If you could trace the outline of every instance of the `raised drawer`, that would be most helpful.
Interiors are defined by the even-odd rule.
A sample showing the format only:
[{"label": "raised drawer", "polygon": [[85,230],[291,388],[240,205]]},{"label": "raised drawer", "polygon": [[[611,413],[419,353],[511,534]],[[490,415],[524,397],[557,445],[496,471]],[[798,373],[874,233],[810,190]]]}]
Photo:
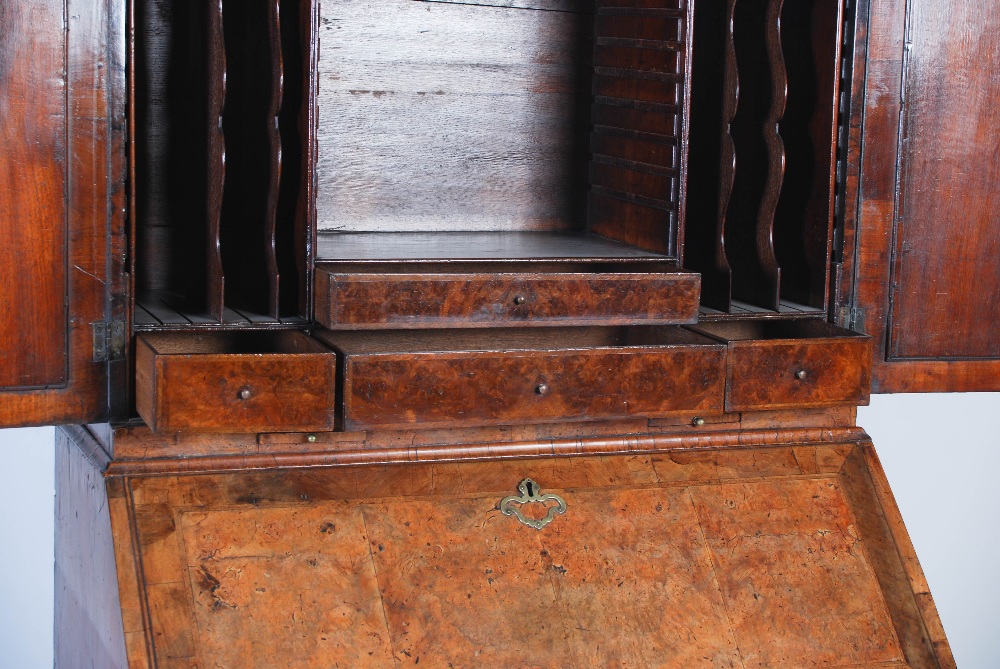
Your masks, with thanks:
[{"label": "raised drawer", "polygon": [[315,334],[342,355],[342,416],[345,429],[465,426],[511,423],[582,420],[630,416],[652,416],[679,411],[720,411],[723,402],[725,346],[677,327],[621,327],[544,329],[350,332],[320,332]]},{"label": "raised drawer", "polygon": [[867,404],[870,394],[872,357],[870,337],[840,328],[818,320],[710,323],[692,329],[728,343],[726,411],[817,406],[837,404]]},{"label": "raised drawer", "polygon": [[136,339],[136,409],[151,429],[158,432],[196,430],[208,432],[317,431],[333,429],[336,367],[335,354],[297,330],[277,332],[141,334]]},{"label": "raised drawer", "polygon": [[497,327],[507,325],[569,325],[680,324],[696,322],[700,291],[700,275],[682,271],[671,263],[510,262],[502,263],[331,263],[319,265],[316,271],[316,320],[332,329]]}]

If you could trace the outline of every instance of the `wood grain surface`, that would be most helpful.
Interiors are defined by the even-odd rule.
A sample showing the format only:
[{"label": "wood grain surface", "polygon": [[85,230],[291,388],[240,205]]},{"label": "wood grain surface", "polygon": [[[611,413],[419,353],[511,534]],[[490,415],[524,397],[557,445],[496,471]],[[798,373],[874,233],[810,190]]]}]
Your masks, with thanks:
[{"label": "wood grain surface", "polygon": [[0,233],[8,243],[8,252],[0,272],[0,297],[5,315],[0,326],[0,426],[35,425],[106,420],[108,408],[107,365],[93,362],[93,323],[106,320],[111,287],[122,289],[121,275],[109,276],[110,268],[122,268],[109,257],[111,244],[119,252],[124,229],[123,150],[125,64],[124,51],[124,6],[79,1],[13,0],[0,6],[0,109],[4,119],[0,133],[4,148],[0,161]]},{"label": "wood grain surface", "polygon": [[299,331],[278,332],[194,334],[147,334],[138,336],[136,346],[136,410],[153,430],[165,432],[191,430],[210,432],[241,430],[307,431],[332,429],[336,370],[334,355]]},{"label": "wood grain surface", "polygon": [[[737,666],[922,667],[955,666],[915,560],[901,524],[869,444],[843,444],[503,462],[478,462],[124,479],[134,510],[134,528],[145,587],[122,596],[140,598],[149,608],[150,657],[158,666],[270,666],[294,657],[302,666],[401,667],[531,666],[730,667]],[[501,514],[497,504],[525,476],[565,498],[568,510],[539,532]]]},{"label": "wood grain surface", "polygon": [[[989,251],[995,244],[996,223],[989,214],[997,192],[988,175],[996,162],[989,150],[993,130],[988,121],[996,110],[983,108],[997,84],[992,70],[976,55],[995,51],[997,11],[993,5],[967,1],[946,5],[924,2],[893,1],[859,5],[856,39],[855,86],[852,99],[850,155],[864,156],[859,165],[849,164],[844,265],[844,302],[864,309],[863,329],[876,336],[874,383],[876,393],[999,390],[1000,362],[996,358],[995,328],[985,326],[995,309],[996,276]],[[969,171],[972,164],[980,164],[984,169]]]},{"label": "wood grain surface", "polygon": [[583,1],[574,11],[548,11],[442,2],[347,0],[322,4],[320,21],[318,151],[316,204],[319,230],[360,231],[523,230],[580,229],[583,225],[593,21],[593,8]]},{"label": "wood grain surface", "polygon": [[651,415],[682,411],[718,411],[724,386],[723,362],[724,348],[707,339],[671,327],[653,328],[619,328],[490,330],[390,331],[368,333],[318,332],[317,336],[338,351],[343,372],[343,427],[350,430],[383,427],[483,425],[516,421],[558,421]]},{"label": "wood grain surface", "polygon": [[818,321],[718,323],[698,325],[695,330],[728,342],[726,410],[770,409],[812,406],[841,403],[855,405],[868,403],[871,382],[871,341],[868,337]]},{"label": "wood grain surface", "polygon": [[407,265],[319,265],[316,272],[315,317],[320,324],[331,329],[382,329],[387,328],[585,325],[656,324],[692,323],[697,321],[699,277],[667,264],[604,264],[593,268],[585,263],[546,264],[524,263],[516,270],[508,264],[479,263],[436,265],[422,263]]}]

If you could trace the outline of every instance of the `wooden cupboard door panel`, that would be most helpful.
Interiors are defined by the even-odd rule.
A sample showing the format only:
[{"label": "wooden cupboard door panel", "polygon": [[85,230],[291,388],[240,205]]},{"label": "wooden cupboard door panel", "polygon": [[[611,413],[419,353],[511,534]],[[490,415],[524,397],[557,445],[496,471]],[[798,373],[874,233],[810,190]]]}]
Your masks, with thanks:
[{"label": "wooden cupboard door panel", "polygon": [[910,45],[904,87],[906,99],[902,134],[900,187],[888,351],[888,359],[1000,359],[1000,177],[1000,77],[994,64],[1000,56],[1000,6],[973,0],[951,1],[913,0],[909,12]]},{"label": "wooden cupboard door panel", "polygon": [[0,10],[0,25],[5,26],[0,41],[0,131],[0,234],[8,248],[18,251],[0,262],[0,298],[3,302],[4,317],[0,319],[0,388],[24,388],[66,384],[68,341],[65,304],[67,263],[67,87],[63,46],[63,8],[60,2],[22,2],[4,2]]},{"label": "wooden cupboard door panel", "polygon": [[1000,10],[995,3],[964,0],[942,3],[931,0],[858,2],[855,35],[854,79],[849,125],[841,319],[876,338],[873,392],[911,392],[1000,390],[1000,280],[996,260],[1000,247],[1000,221],[995,214],[1000,201],[1000,157],[997,153],[1000,129],[996,100],[1000,94],[1000,78],[992,64],[1000,53]]},{"label": "wooden cupboard door panel", "polygon": [[119,287],[118,274],[109,264],[109,248],[122,251],[124,156],[121,140],[124,121],[124,4],[73,0],[6,0],[0,4],[0,182],[0,236],[5,242],[0,274],[0,427],[51,423],[88,422],[107,417],[107,364],[94,361],[92,323],[105,321],[106,294]]},{"label": "wooden cupboard door panel", "polygon": [[[148,614],[149,653],[155,666],[548,667],[732,668],[784,666],[954,668],[935,610],[870,444],[847,443],[584,457],[211,473],[126,478],[142,586],[124,598],[138,597]],[[502,502],[526,476],[562,498],[566,510],[538,531],[501,512]],[[523,504],[526,517],[541,518],[550,502]]]}]

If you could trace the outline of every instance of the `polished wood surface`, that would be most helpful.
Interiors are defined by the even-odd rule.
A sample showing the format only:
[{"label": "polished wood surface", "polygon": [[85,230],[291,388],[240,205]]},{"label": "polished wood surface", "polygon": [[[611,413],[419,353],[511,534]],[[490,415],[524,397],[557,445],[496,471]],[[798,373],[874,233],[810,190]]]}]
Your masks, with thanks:
[{"label": "polished wood surface", "polygon": [[243,429],[300,431],[332,429],[335,380],[335,361],[332,353],[301,332],[266,332],[195,334],[143,334],[136,338],[136,410],[154,431],[188,431],[223,432]]},{"label": "polished wood surface", "polygon": [[[115,532],[135,532],[136,560],[145,582],[122,597],[145,605],[149,647],[130,646],[132,665],[272,666],[281,657],[303,657],[321,667],[347,661],[353,666],[470,666],[490,662],[547,666],[603,666],[627,658],[638,667],[810,664],[841,666],[951,667],[955,666],[872,449],[868,444],[844,443],[628,456],[450,463],[370,468],[283,470],[255,473],[122,478],[134,515],[133,525]],[[566,499],[567,511],[539,532],[501,514],[496,504],[527,476]],[[318,573],[324,574],[324,588],[314,588]]]},{"label": "polished wood surface", "polygon": [[407,331],[315,333],[320,339],[338,351],[343,371],[343,425],[347,430],[373,427],[452,426],[504,423],[514,421],[558,421],[652,415],[669,412],[720,410],[724,383],[722,345],[673,327],[609,328]]},{"label": "polished wood surface", "polygon": [[997,226],[991,208],[998,190],[990,176],[998,161],[989,147],[997,130],[988,123],[997,86],[996,76],[979,56],[996,48],[997,11],[993,5],[973,2],[934,3],[891,1],[859,4],[856,38],[855,83],[852,99],[850,156],[860,156],[860,162],[849,163],[842,303],[863,308],[863,322],[858,326],[876,337],[874,391],[884,392],[1000,390],[1000,376],[995,321],[997,282],[993,251]]},{"label": "polished wood surface", "polygon": [[4,263],[0,275],[0,286],[7,314],[23,316],[0,318],[0,388],[26,388],[59,385],[67,383],[68,325],[65,308],[67,265],[67,126],[67,89],[62,34],[63,4],[49,1],[34,8],[16,4],[0,8],[0,21],[5,27],[0,44],[0,107],[5,118],[0,136],[4,148],[0,156],[0,174],[5,175],[0,188],[0,235],[21,252],[20,257]]},{"label": "polished wood surface", "polygon": [[953,359],[1000,358],[1000,275],[996,260],[1000,252],[1000,155],[996,152],[1000,139],[1000,75],[987,63],[1000,54],[1000,7],[970,0],[946,3],[916,0],[908,7],[909,55],[905,62],[903,141],[900,151],[900,197],[896,221],[889,340],[886,353],[890,360],[914,358]]},{"label": "polished wood surface", "polygon": [[[0,229],[9,249],[0,273],[0,296],[5,314],[0,325],[0,426],[52,424],[107,419],[107,365],[93,362],[93,323],[105,321],[110,287],[121,288],[121,275],[110,276],[109,251],[109,242],[119,251],[124,222],[123,161],[124,86],[124,6],[75,2],[39,2],[7,2],[0,9],[0,104],[5,118],[1,132],[4,148],[0,163]],[[74,28],[66,31],[66,16]],[[122,302],[113,305],[121,314]]]},{"label": "polished wood surface", "polygon": [[698,312],[699,276],[679,270],[675,265],[646,263],[524,263],[516,270],[507,263],[397,264],[343,264],[318,264],[316,272],[315,319],[326,328],[357,329],[575,325],[676,324],[696,322]]},{"label": "polished wood surface", "polygon": [[695,330],[727,342],[727,376],[726,409],[730,411],[814,406],[842,403],[854,405],[867,404],[871,379],[871,341],[868,337],[817,321],[716,323],[697,326]]}]

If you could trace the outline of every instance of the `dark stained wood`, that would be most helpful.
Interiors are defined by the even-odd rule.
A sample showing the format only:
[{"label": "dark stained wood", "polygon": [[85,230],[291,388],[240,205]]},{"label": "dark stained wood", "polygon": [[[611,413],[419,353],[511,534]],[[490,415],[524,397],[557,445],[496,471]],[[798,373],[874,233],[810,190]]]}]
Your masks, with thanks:
[{"label": "dark stained wood", "polygon": [[[72,433],[56,430],[55,564],[54,667],[64,668],[84,666],[83,657],[90,666],[127,667],[125,640],[120,609],[112,528],[102,472],[84,455],[83,448],[100,449],[100,445],[79,443],[94,440],[83,429],[74,428]],[[124,565],[130,571],[132,556]]]},{"label": "dark stained wood", "polygon": [[[108,26],[120,24],[125,7],[64,7],[62,2],[16,2],[5,2],[0,10],[0,105],[5,119],[0,133],[5,147],[0,160],[0,229],[10,251],[0,271],[0,298],[6,309],[0,331],[0,426],[33,425],[107,419],[107,366],[93,362],[92,322],[104,321],[109,285],[121,286],[108,275],[108,238],[120,239],[123,219],[121,208],[121,155],[111,155],[112,147],[121,147],[122,110],[119,106],[124,79],[123,58],[124,34],[108,35]],[[73,29],[67,32],[64,17],[71,16]]]},{"label": "dark stained wood", "polygon": [[334,355],[301,332],[269,332],[186,334],[143,334],[136,338],[136,410],[153,430],[165,432],[191,430],[222,432],[239,430],[260,431],[332,430],[335,377]]},{"label": "dark stained wood", "polygon": [[319,230],[356,231],[581,230],[584,220],[593,15],[583,3],[580,12],[544,11],[465,4],[359,0],[321,4],[318,75],[318,148],[316,204]]},{"label": "dark stained wood", "polygon": [[275,249],[277,202],[281,173],[280,134],[276,117],[281,101],[281,59],[275,0],[248,0],[239,4],[226,3],[224,10],[225,60],[225,100],[222,116],[225,144],[225,179],[219,216],[219,245],[225,282],[223,307],[248,309],[256,313],[277,316],[278,284]]},{"label": "dark stained wood", "polygon": [[460,234],[414,233],[340,233],[319,235],[316,260],[371,261],[419,260],[431,261],[450,260],[518,260],[541,259],[616,260],[667,260],[667,256],[590,234],[550,232],[469,232]]},{"label": "dark stained wood", "polygon": [[284,79],[284,69],[281,39],[281,23],[280,0],[267,0],[268,18],[267,24],[271,79],[271,96],[269,110],[268,134],[270,155],[269,178],[265,219],[265,257],[267,265],[268,283],[267,313],[276,318],[280,316],[280,276],[276,248],[278,203],[282,168],[282,143],[279,125]]},{"label": "dark stained wood", "polygon": [[221,231],[226,170],[226,161],[223,114],[225,109],[227,72],[223,7],[223,0],[212,0],[207,4],[206,33],[207,49],[205,69],[207,73],[206,160],[207,193],[205,215],[206,272],[205,297],[207,314],[217,321],[222,322],[225,297],[224,270],[221,252]]},{"label": "dark stained wood", "polygon": [[780,161],[774,161],[778,149],[774,142],[777,128],[767,126],[777,100],[784,91],[775,89],[775,57],[781,57],[768,47],[770,36],[778,37],[770,27],[768,8],[774,0],[739,0],[733,11],[733,37],[738,83],[736,111],[729,126],[734,148],[733,186],[725,215],[725,233],[727,257],[732,270],[733,297],[768,309],[777,309],[779,298],[779,277],[768,232],[771,223],[766,203],[781,183],[780,175],[775,175],[775,168],[784,168]]},{"label": "dark stained wood", "polygon": [[681,217],[681,186],[686,160],[682,139],[687,135],[686,100],[683,83],[687,65],[686,51],[689,31],[689,15],[683,2],[645,3],[634,7],[599,1],[594,25],[593,94],[590,170],[590,190],[588,196],[588,229],[597,234],[677,257],[679,252],[676,245]]},{"label": "dark stained wood", "polygon": [[358,333],[320,331],[315,334],[341,355],[343,428],[483,425],[529,420],[556,421],[654,415],[671,412],[719,410],[723,388],[723,348],[708,340],[675,328],[608,328],[493,330],[389,331]]},{"label": "dark stained wood", "polygon": [[696,3],[693,14],[692,63],[689,83],[691,112],[688,156],[687,205],[684,234],[685,244],[684,255],[685,265],[702,274],[702,300],[707,307],[726,313],[730,311],[732,302],[731,271],[725,249],[725,221],[733,186],[735,150],[731,133],[731,123],[736,112],[738,92],[738,77],[732,27],[736,0],[725,2]]},{"label": "dark stained wood", "polygon": [[[843,305],[862,307],[864,318],[857,326],[876,337],[874,388],[875,392],[911,392],[997,390],[1000,372],[991,310],[995,310],[996,275],[992,261],[996,235],[995,219],[989,213],[997,191],[989,175],[996,162],[989,150],[991,127],[987,119],[996,111],[982,106],[995,97],[996,80],[991,70],[969,63],[970,54],[988,53],[997,43],[994,29],[998,15],[993,5],[888,2],[875,5],[859,19],[856,43],[868,43],[863,107],[856,87],[853,108],[851,154],[864,156],[848,191],[847,201],[857,200],[854,220],[848,219]],[[907,56],[905,25],[916,49],[922,58]],[[960,40],[941,37],[965,29]],[[984,168],[972,175],[966,165],[980,164]]]},{"label": "dark stained wood", "polygon": [[0,171],[4,176],[0,189],[0,235],[21,252],[0,270],[0,292],[8,315],[0,325],[0,388],[28,388],[67,383],[68,332],[67,315],[64,308],[67,269],[67,110],[64,54],[61,47],[62,4],[53,2],[32,11],[23,3],[4,4],[0,18],[5,27],[0,49],[1,108],[6,119],[0,137],[5,148],[0,158]]},{"label": "dark stained wood", "polygon": [[774,224],[774,245],[776,258],[782,273],[781,298],[825,309],[829,292],[829,265],[832,243],[838,114],[840,99],[842,2],[786,2],[781,13],[781,41],[788,84],[786,106],[779,126],[786,162],[781,193],[776,206]]},{"label": "dark stained wood", "polygon": [[814,406],[839,403],[855,405],[868,403],[871,378],[871,341],[868,337],[814,320],[804,321],[731,322],[699,325],[695,330],[728,342],[726,406],[727,411]]},{"label": "dark stained wood", "polygon": [[1000,359],[1000,335],[996,334],[1000,315],[1000,276],[995,259],[1000,255],[1000,159],[996,148],[1000,140],[1000,76],[986,63],[1000,53],[1000,9],[992,5],[967,1],[944,4],[919,0],[911,3],[908,10],[909,58],[905,60],[905,102],[900,151],[899,201],[895,224],[887,356],[888,360],[917,358],[954,360],[984,358]]},{"label": "dark stained wood", "polygon": [[[882,517],[887,493],[861,479],[884,481],[873,457],[858,442],[645,455],[270,471],[258,473],[131,477],[122,480],[133,511],[136,569],[146,581],[138,596],[148,613],[147,636],[156,666],[273,666],[279,658],[306,657],[319,666],[461,666],[488,662],[520,666],[528,656],[534,667],[603,666],[629,659],[641,666],[737,666],[821,663],[825,666],[954,667],[933,606],[923,596],[922,575],[895,512]],[[568,511],[539,532],[499,513],[497,503],[525,476],[565,498]],[[314,587],[321,572],[325,587]]]},{"label": "dark stained wood", "polygon": [[698,310],[698,276],[665,264],[607,264],[594,266],[588,263],[524,263],[517,272],[508,264],[479,263],[431,264],[406,265],[334,264],[317,266],[315,320],[331,329],[439,328],[452,327],[653,324],[695,323]]}]

